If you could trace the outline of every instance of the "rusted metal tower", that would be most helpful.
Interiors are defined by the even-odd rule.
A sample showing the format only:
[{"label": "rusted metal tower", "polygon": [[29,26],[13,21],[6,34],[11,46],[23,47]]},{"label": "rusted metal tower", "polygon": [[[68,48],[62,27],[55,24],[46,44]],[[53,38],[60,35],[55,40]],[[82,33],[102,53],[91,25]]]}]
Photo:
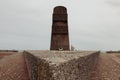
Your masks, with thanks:
[{"label": "rusted metal tower", "polygon": [[65,7],[61,6],[58,6],[54,8],[53,15],[53,21],[52,28],[51,41],[50,50],[70,50],[69,43],[69,35],[68,26],[68,22],[67,9]]}]

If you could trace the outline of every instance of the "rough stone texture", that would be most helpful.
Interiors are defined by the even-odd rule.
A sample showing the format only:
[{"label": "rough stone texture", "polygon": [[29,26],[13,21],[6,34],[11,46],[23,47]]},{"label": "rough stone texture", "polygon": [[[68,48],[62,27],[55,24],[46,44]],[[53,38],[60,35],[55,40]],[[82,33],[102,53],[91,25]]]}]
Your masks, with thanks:
[{"label": "rough stone texture", "polygon": [[37,58],[31,54],[29,54],[29,53],[25,51],[24,53],[23,51],[24,54],[27,67],[30,80],[37,80],[38,76],[38,66],[37,63],[38,65]]},{"label": "rough stone texture", "polygon": [[104,54],[101,53],[99,57],[98,62],[97,62],[95,67],[94,68],[94,72],[93,70],[91,80],[120,80],[120,58],[116,57],[116,54],[108,54],[102,53]]},{"label": "rough stone texture", "polygon": [[69,36],[68,25],[67,10],[65,7],[61,6],[58,6],[54,8],[53,15],[53,19],[52,30],[51,39],[51,43],[50,50],[60,50],[58,49],[66,50],[70,50],[69,45]]},{"label": "rough stone texture", "polygon": [[79,51],[27,51],[38,58],[38,70],[39,68],[38,72],[39,80],[90,80],[91,72],[93,68],[94,64],[97,60],[98,58],[99,52],[82,51],[81,52]]},{"label": "rough stone texture", "polygon": [[0,80],[29,80],[28,76],[28,72],[27,71],[26,66],[23,55],[21,52],[20,54],[16,54],[8,56],[0,60]]}]

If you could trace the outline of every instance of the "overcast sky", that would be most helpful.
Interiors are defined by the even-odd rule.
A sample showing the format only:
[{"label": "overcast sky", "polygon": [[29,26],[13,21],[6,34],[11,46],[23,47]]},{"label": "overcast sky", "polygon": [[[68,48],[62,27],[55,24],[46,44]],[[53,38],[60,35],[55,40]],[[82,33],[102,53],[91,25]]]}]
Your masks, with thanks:
[{"label": "overcast sky", "polygon": [[0,0],[0,49],[16,49],[20,50],[33,49],[37,49],[44,50],[49,49],[50,45],[51,31],[52,21],[52,17],[53,9],[55,6],[59,6],[59,5],[67,7],[68,12],[69,30],[70,44],[71,44],[76,48],[82,50],[120,50],[120,0]]}]

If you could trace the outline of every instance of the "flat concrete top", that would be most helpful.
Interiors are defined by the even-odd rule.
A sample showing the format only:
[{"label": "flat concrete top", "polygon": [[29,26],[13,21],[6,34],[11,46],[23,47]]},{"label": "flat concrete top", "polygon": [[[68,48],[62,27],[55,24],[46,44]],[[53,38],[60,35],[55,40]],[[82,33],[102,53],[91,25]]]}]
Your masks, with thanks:
[{"label": "flat concrete top", "polygon": [[52,64],[59,64],[73,59],[77,59],[81,57],[85,57],[86,56],[94,53],[98,51],[49,51],[35,50],[29,50],[31,51],[26,51],[28,52],[40,59],[43,59],[51,63]]}]

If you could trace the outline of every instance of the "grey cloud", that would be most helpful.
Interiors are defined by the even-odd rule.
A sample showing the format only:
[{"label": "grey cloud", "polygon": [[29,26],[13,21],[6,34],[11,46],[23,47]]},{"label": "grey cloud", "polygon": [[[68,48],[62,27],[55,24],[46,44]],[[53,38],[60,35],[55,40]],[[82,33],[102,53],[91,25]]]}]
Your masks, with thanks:
[{"label": "grey cloud", "polygon": [[70,42],[71,44],[79,49],[96,50],[100,49],[103,50],[109,50],[113,49],[114,50],[118,50],[120,46],[120,34],[119,36],[120,28],[120,16],[115,13],[112,9],[108,7],[108,4],[113,6],[117,4],[117,8],[120,2],[116,3],[117,0],[112,0],[106,4],[103,3],[107,0],[72,0],[74,1],[66,0],[17,0],[0,0],[0,49],[49,49],[51,33],[52,17],[52,11],[55,6],[62,5],[67,7],[68,11],[69,26],[70,38]]},{"label": "grey cloud", "polygon": [[110,0],[105,2],[111,5],[116,7],[120,7],[120,1],[118,0]]},{"label": "grey cloud", "polygon": [[110,0],[106,1],[106,3],[115,8],[113,9],[116,10],[118,15],[120,15],[120,0]]}]

